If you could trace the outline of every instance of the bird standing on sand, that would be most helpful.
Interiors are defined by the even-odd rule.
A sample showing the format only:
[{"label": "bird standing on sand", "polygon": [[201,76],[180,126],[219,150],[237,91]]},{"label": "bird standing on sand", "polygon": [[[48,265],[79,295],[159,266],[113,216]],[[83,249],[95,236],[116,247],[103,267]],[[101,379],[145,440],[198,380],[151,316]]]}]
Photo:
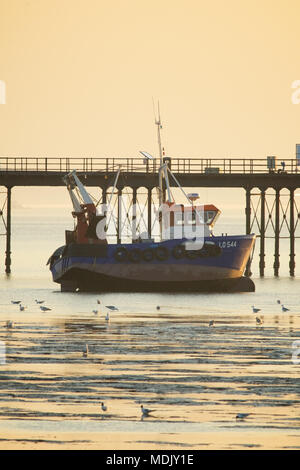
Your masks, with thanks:
[{"label": "bird standing on sand", "polygon": [[52,309],[44,306],[40,306],[40,309],[45,312],[45,311],[49,311]]},{"label": "bird standing on sand", "polygon": [[214,325],[214,320],[211,320],[209,323],[209,327],[215,326]]},{"label": "bird standing on sand", "polygon": [[11,300],[11,303],[14,304],[19,304],[22,302],[19,300],[17,301]]},{"label": "bird standing on sand", "polygon": [[23,306],[20,304],[19,303],[19,307],[20,311],[24,311],[27,307]]},{"label": "bird standing on sand", "polygon": [[108,323],[109,320],[109,313],[107,312],[105,319]]},{"label": "bird standing on sand", "polygon": [[6,322],[6,327],[9,328],[9,329],[14,327],[14,322],[10,320]]},{"label": "bird standing on sand", "polygon": [[88,351],[88,346],[86,343],[86,349],[87,350],[83,351],[83,357],[88,357],[89,349]]},{"label": "bird standing on sand", "polygon": [[256,323],[259,325],[261,325],[263,322],[261,318],[260,317],[256,317]]},{"label": "bird standing on sand", "polygon": [[45,302],[44,300],[39,300],[35,299],[35,301],[37,304],[41,304]]},{"label": "bird standing on sand", "polygon": [[282,311],[284,312],[289,311],[288,307],[287,309],[282,303]]},{"label": "bird standing on sand", "polygon": [[118,308],[112,305],[109,305],[105,306],[105,307],[112,311],[118,311]]},{"label": "bird standing on sand", "polygon": [[260,311],[262,309],[255,308],[253,305],[252,307],[253,313],[256,313]]},{"label": "bird standing on sand", "polygon": [[279,300],[277,300],[277,303],[280,304],[282,302]]},{"label": "bird standing on sand", "polygon": [[242,420],[249,416],[251,414],[249,413],[239,413],[236,415],[236,419],[240,419]]},{"label": "bird standing on sand", "polygon": [[154,410],[148,409],[143,407],[143,405],[141,405],[142,416],[144,416],[142,417],[146,416],[150,415],[152,412],[156,411]]},{"label": "bird standing on sand", "polygon": [[103,412],[106,412],[107,410],[107,406],[103,403],[105,402],[101,402],[101,408]]}]

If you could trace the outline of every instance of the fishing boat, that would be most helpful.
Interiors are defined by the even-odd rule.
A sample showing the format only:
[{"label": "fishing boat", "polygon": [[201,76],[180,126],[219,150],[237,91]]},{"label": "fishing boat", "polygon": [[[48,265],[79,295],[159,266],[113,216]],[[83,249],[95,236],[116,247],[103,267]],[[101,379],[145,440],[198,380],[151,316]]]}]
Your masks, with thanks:
[{"label": "fishing boat", "polygon": [[[156,240],[145,233],[134,233],[130,242],[122,242],[112,243],[108,238],[108,213],[112,196],[107,206],[102,204],[100,211],[87,191],[75,170],[65,175],[64,180],[72,202],[75,226],[73,231],[66,230],[66,243],[54,251],[48,261],[54,282],[60,284],[62,291],[134,292],[141,291],[186,291],[230,292],[255,291],[255,286],[252,280],[243,274],[254,247],[256,234],[242,235],[228,235],[214,236],[213,229],[221,212],[214,204],[198,204],[198,193],[186,194],[170,168],[168,160],[164,158],[160,134],[161,124],[160,117],[157,121],[160,164],[158,172],[158,208],[156,212],[159,229],[159,236]],[[170,178],[172,178],[186,199],[186,204],[177,204],[171,192]],[[117,186],[121,168],[116,173],[112,195]],[[141,152],[145,162],[153,158],[148,152]]]}]

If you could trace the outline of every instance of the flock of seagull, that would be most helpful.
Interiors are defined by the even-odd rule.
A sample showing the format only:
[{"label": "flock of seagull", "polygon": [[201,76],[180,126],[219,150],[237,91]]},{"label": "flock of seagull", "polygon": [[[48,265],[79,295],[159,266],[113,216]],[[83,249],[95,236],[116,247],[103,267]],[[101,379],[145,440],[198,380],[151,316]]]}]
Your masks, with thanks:
[{"label": "flock of seagull", "polygon": [[[19,307],[20,312],[23,312],[29,307],[22,305],[21,300],[11,300],[11,303],[15,305],[18,305]],[[51,308],[41,305],[40,304],[42,304],[46,301],[42,300],[35,299],[36,304],[39,304],[40,306],[40,308],[43,312],[52,310],[51,309]],[[12,320],[8,320],[6,323],[6,327],[9,329],[13,328],[14,327],[14,323]]]},{"label": "flock of seagull", "polygon": [[[278,298],[277,303],[277,304],[281,305],[282,312],[286,313],[284,312],[290,311],[290,309],[284,306]],[[257,316],[256,319],[256,321],[257,325],[261,325],[263,324],[263,320],[262,318]],[[253,305],[252,304],[252,309],[253,313],[257,313],[261,311],[261,309],[256,307]]]},{"label": "flock of seagull", "polygon": [[[105,305],[105,308],[108,310],[105,317],[106,322],[109,322],[110,319],[109,312],[116,311],[120,310],[115,306],[113,305]],[[35,299],[36,304],[39,305],[40,310],[44,312],[51,311],[52,309],[43,305],[42,305],[45,301],[46,300],[41,300]],[[11,304],[18,305],[21,312],[25,311],[28,307],[23,305],[21,300],[11,300]],[[99,312],[100,314],[100,308],[101,302],[98,298],[97,303],[99,305],[98,309],[93,309],[92,312],[97,316]],[[11,319],[6,322],[6,326],[9,330],[10,329],[14,327],[14,323]],[[83,354],[84,358],[88,356],[88,347],[87,347]]]},{"label": "flock of seagull", "polygon": [[[105,317],[106,322],[109,322],[110,318],[109,312],[116,311],[120,310],[116,306],[112,305],[105,305],[105,308],[108,310]],[[43,305],[42,304],[46,301],[42,300],[35,299],[36,304],[38,304],[40,308],[44,312],[53,310],[52,309]],[[27,306],[23,306],[20,300],[11,300],[11,303],[19,306],[20,311],[25,311],[27,308]],[[99,315],[101,306],[101,302],[98,298],[97,303],[99,307],[92,310],[93,315]],[[281,305],[282,312],[288,312],[290,309],[284,306],[278,298],[277,304]],[[256,315],[256,325],[263,325],[263,318]],[[13,328],[14,322],[10,320],[6,322],[6,328]],[[252,304],[252,311],[256,314],[262,310],[256,307]],[[210,320],[208,324],[209,328],[216,326],[214,320]],[[88,356],[88,348],[86,345],[86,349],[83,353],[83,356],[86,357]],[[157,305],[156,310],[160,310],[161,306]]]},{"label": "flock of seagull", "polygon": [[[109,312],[116,311],[120,310],[116,306],[112,305],[105,305],[105,308],[108,310],[104,319],[108,322],[110,318],[109,316]],[[151,415],[156,410],[145,408],[142,404],[141,406],[142,419]],[[46,301],[42,300],[35,299],[36,304],[38,304],[40,308],[43,312],[52,310],[51,308],[41,305]],[[19,306],[20,311],[24,311],[27,307],[22,305],[21,300],[11,300],[11,303]],[[237,420],[243,420],[248,417],[251,413],[239,413],[235,416]],[[101,302],[98,298],[97,303],[99,306],[97,309],[93,309],[92,312],[97,316],[100,312],[101,306]],[[280,300],[277,300],[277,304],[281,305],[282,312],[286,312],[291,310],[283,305]],[[262,325],[264,320],[260,317],[256,316],[256,321],[257,325]],[[10,320],[6,322],[6,328],[13,328],[14,322]],[[101,409],[104,414],[108,409],[104,402],[101,402]],[[83,357],[88,357],[89,351],[87,343],[86,347],[83,353]],[[262,310],[256,307],[252,304],[252,311],[256,314]],[[215,324],[214,320],[210,320],[208,324],[209,328],[213,327]],[[160,311],[160,306],[157,306],[156,309]]]},{"label": "flock of seagull", "polygon": [[[112,305],[107,305],[104,307],[108,309],[108,313],[107,311],[105,319],[107,321],[109,321],[109,311],[117,311],[119,310],[116,306]],[[93,309],[92,312],[93,313],[96,315],[98,315],[99,311],[98,309]],[[98,298],[97,303],[99,305],[101,305],[101,302]]]},{"label": "flock of seagull", "polygon": [[[141,407],[142,418],[150,416],[156,410],[145,408],[142,404]],[[101,409],[104,414],[108,409],[107,404],[106,406],[104,402],[101,402]]]},{"label": "flock of seagull", "polygon": [[[150,416],[157,410],[145,408],[142,404],[141,407],[141,415],[142,419],[146,417]],[[238,413],[236,416],[236,420],[243,420],[248,417],[251,413]],[[104,414],[108,409],[107,404],[106,406],[104,402],[101,402],[101,409]]]},{"label": "flock of seagull", "polygon": [[[23,306],[20,300],[11,300],[11,303],[14,304],[19,305],[19,307],[20,311],[24,311],[28,308],[27,306]],[[52,309],[45,306],[40,305],[40,309],[43,311],[49,311]],[[35,299],[36,304],[42,304],[46,301],[42,300]]]}]

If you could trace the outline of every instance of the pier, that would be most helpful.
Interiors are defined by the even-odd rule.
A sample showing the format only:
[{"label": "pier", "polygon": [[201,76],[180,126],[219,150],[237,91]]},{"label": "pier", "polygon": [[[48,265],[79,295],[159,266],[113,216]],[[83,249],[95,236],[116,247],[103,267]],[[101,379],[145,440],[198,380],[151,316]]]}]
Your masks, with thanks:
[{"label": "pier", "polygon": [[[290,276],[295,276],[295,257],[296,249],[297,229],[300,218],[300,209],[295,198],[295,192],[300,186],[300,172],[299,159],[277,160],[274,156],[254,159],[250,158],[218,159],[165,158],[174,175],[180,182],[183,188],[200,188],[204,187],[219,188],[241,188],[245,190],[245,234],[257,233],[259,248],[259,268],[260,276],[264,276],[265,266],[266,229],[271,227],[274,241],[274,262],[273,266],[274,276],[280,276],[280,240],[283,236],[283,229],[287,229],[290,244],[289,263]],[[25,157],[0,157],[0,187],[6,188],[0,194],[0,219],[2,219],[6,240],[5,263],[5,273],[11,273],[11,220],[12,214],[11,203],[13,186],[65,186],[62,177],[74,169],[83,180],[85,186],[102,188],[102,203],[107,201],[108,190],[112,187],[116,172],[121,167],[122,175],[117,184],[118,195],[121,196],[125,187],[131,188],[133,205],[138,201],[138,188],[147,188],[147,201],[146,205],[148,233],[151,237],[152,219],[151,213],[152,193],[158,183],[159,159],[145,160],[141,158],[121,158]],[[245,271],[247,276],[251,275],[250,261]],[[282,190],[287,190],[289,196],[281,194]],[[118,206],[117,211],[120,217],[122,207]],[[136,224],[136,219],[134,214],[131,221]],[[175,182],[170,179],[170,184],[175,187]],[[121,236],[117,233],[119,242]]]}]

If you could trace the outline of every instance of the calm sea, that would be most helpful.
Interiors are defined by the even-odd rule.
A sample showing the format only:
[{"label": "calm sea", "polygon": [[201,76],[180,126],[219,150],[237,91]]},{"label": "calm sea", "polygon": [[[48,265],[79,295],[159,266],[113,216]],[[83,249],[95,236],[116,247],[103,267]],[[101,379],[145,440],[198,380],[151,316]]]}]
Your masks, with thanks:
[{"label": "calm sea", "polygon": [[[252,269],[257,292],[237,294],[183,294],[129,293],[125,294],[61,293],[58,285],[53,283],[46,263],[52,252],[64,242],[64,231],[74,226],[68,209],[56,211],[45,208],[37,213],[32,210],[14,211],[12,225],[12,273],[8,278],[4,273],[5,237],[0,240],[2,269],[0,288],[0,341],[5,355],[0,367],[0,448],[27,448],[39,442],[42,447],[95,448],[179,448],[183,446],[193,448],[300,448],[300,412],[299,365],[292,360],[293,343],[300,338],[300,277],[290,278],[288,274],[289,251],[288,240],[281,241],[280,278],[273,278],[273,240],[267,241],[266,274],[264,280],[258,277],[258,246],[255,251]],[[244,221],[230,214],[220,217],[215,233],[244,234]],[[140,404],[156,409],[152,417],[141,419]],[[106,305],[115,305],[119,311],[111,313],[109,322],[105,321]],[[257,324],[251,305],[261,309],[262,326]],[[51,311],[43,313],[34,299],[44,300]],[[23,313],[10,300],[20,300],[27,308]],[[241,422],[235,419],[237,412],[251,413]],[[109,406],[105,415],[100,409],[101,400]],[[14,329],[5,327],[8,320],[14,321]],[[87,344],[89,357],[82,357]],[[281,309],[281,303],[290,309],[284,313]],[[212,318],[216,321],[213,327],[208,326]],[[131,432],[131,439],[123,437]]]}]

